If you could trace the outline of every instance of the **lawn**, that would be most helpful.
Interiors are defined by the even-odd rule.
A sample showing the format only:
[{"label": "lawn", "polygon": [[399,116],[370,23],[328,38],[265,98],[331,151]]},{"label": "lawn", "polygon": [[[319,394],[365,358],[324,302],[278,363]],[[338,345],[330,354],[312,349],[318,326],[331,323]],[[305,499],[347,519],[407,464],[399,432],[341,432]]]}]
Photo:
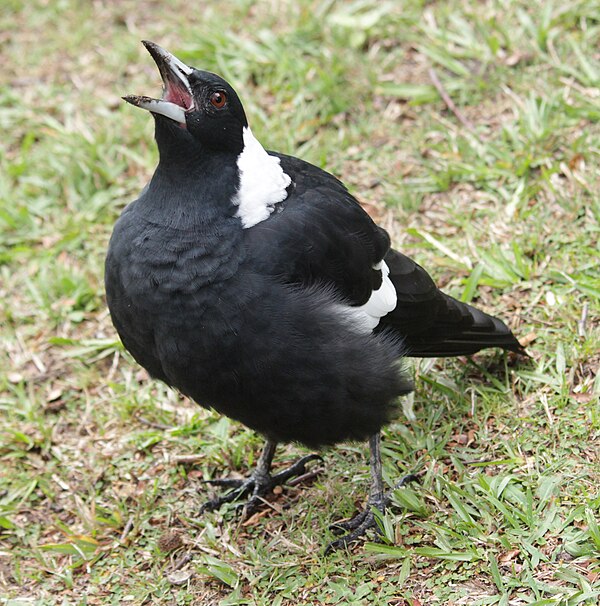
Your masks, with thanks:
[{"label": "lawn", "polygon": [[[594,605],[600,603],[600,252],[600,5],[598,1],[466,0],[398,2],[377,0],[235,1],[176,2],[5,0],[0,8],[0,448],[0,596],[7,606],[64,604],[441,605]],[[199,507],[211,492],[202,479],[246,472],[258,455],[262,440],[244,428],[188,401],[148,377],[124,351],[108,318],[103,289],[103,260],[113,222],[149,179],[157,160],[151,117],[119,100],[125,93],[158,95],[161,78],[139,40],[154,40],[190,64],[223,74],[239,91],[255,135],[268,148],[300,156],[338,175],[393,237],[394,245],[417,259],[447,292],[504,318],[532,353],[529,361],[489,350],[469,359],[408,362],[418,388],[403,404],[403,415],[384,431],[385,478],[391,486],[404,473],[416,472],[422,481],[394,492],[394,507],[381,519],[383,537],[324,558],[331,521],[352,515],[363,502],[368,484],[367,446],[353,443],[326,451],[317,478],[281,490],[261,512],[241,524],[232,508],[198,516]],[[291,444],[276,459],[282,465],[307,451]]]}]

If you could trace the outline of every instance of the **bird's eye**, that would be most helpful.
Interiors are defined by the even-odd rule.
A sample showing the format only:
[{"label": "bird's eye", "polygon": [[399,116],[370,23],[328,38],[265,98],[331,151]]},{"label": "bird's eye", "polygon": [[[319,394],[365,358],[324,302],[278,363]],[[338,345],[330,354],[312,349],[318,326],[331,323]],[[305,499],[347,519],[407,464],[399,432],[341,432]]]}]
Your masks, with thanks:
[{"label": "bird's eye", "polygon": [[217,91],[213,92],[210,98],[210,102],[214,108],[220,109],[224,107],[227,101],[227,96],[224,91]]}]

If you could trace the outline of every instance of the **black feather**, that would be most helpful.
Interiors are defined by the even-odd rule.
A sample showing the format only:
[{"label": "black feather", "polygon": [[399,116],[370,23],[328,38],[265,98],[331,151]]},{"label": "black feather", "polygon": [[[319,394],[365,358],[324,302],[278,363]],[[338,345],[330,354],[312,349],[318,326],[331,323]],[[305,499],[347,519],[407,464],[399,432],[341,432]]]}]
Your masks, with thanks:
[{"label": "black feather", "polygon": [[[393,417],[396,397],[413,389],[399,367],[400,346],[397,337],[361,333],[338,309],[345,299],[325,280],[313,276],[302,284],[292,276],[284,277],[288,248],[283,246],[264,255],[262,264],[258,262],[262,250],[242,227],[220,196],[212,197],[210,207],[196,213],[185,205],[204,196],[205,185],[196,183],[193,171],[181,176],[180,187],[172,190],[159,169],[143,196],[128,207],[115,226],[107,257],[105,275],[107,298],[113,321],[127,349],[149,372],[205,406],[210,406],[277,441],[299,441],[312,447],[367,438]],[[308,242],[313,229],[304,231],[303,241]],[[186,215],[185,226],[173,216]],[[370,259],[364,272],[369,275]]]},{"label": "black feather", "polygon": [[488,347],[498,347],[524,355],[528,355],[508,327],[500,320],[468,304],[460,302],[440,291],[425,270],[411,259],[394,250],[390,250],[385,258],[390,270],[390,278],[395,287],[398,299],[396,308],[382,319],[380,329],[390,328],[403,335],[407,355],[415,357],[436,357],[470,355]]},{"label": "black feather", "polygon": [[[168,72],[165,95],[174,99],[193,95],[192,109],[185,109],[186,125],[159,113],[155,117],[160,161],[153,178],[138,200],[129,205],[115,225],[106,261],[105,283],[110,314],[127,350],[153,375],[205,406],[210,406],[258,431],[274,441],[298,441],[313,447],[368,438],[393,417],[397,398],[413,389],[398,363],[402,356],[440,356],[469,354],[489,346],[524,352],[508,328],[499,320],[443,294],[419,265],[390,247],[390,236],[373,222],[340,181],[324,171],[296,158],[275,153],[290,181],[285,200],[273,203],[269,217],[244,230],[236,198],[242,178],[237,160],[244,145],[246,118],[236,93],[220,77],[183,67],[190,72],[188,85],[180,73]],[[396,308],[382,318],[375,333],[359,326],[351,309],[364,305],[385,280],[381,264],[385,258],[397,297]],[[216,86],[229,101],[216,109],[209,99]],[[149,45],[160,63],[160,47]],[[178,86],[178,95],[170,95],[169,86]],[[164,101],[156,100],[150,107],[159,109]]]}]

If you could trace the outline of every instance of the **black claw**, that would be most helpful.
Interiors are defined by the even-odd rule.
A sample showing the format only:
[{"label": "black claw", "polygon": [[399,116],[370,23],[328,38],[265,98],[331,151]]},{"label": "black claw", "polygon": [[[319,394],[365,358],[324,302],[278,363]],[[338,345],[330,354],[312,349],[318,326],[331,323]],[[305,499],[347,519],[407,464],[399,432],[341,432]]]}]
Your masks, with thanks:
[{"label": "black claw", "polygon": [[233,502],[254,491],[255,487],[255,480],[251,477],[245,480],[234,480],[236,486],[225,481],[228,479],[223,479],[224,485],[229,485],[233,487],[233,490],[219,497],[209,500],[202,505],[199,512],[201,514],[207,511],[213,511],[221,507],[223,504]]},{"label": "black claw", "polygon": [[[336,534],[347,533],[328,544],[323,555],[328,555],[338,549],[344,548],[363,537],[369,529],[374,529],[379,537],[381,533],[374,510],[377,509],[383,514],[391,502],[391,493],[387,492],[381,499],[374,500],[370,500],[365,509],[349,520],[334,522],[329,528],[332,533]],[[400,479],[395,485],[393,490],[403,487],[412,482],[419,482],[420,478],[415,474],[408,474]]]},{"label": "black claw", "polygon": [[291,478],[302,475],[306,472],[306,464],[312,461],[317,460],[322,462],[323,458],[317,454],[311,454],[303,457],[297,461],[290,467],[272,476],[273,486],[284,483]]},{"label": "black claw", "polygon": [[394,489],[395,489],[406,486],[407,485],[413,482],[421,483],[420,482],[420,478],[418,475],[414,474],[408,474],[404,476],[395,484]]},{"label": "black claw", "polygon": [[274,487],[284,484],[289,479],[301,476],[306,473],[306,464],[315,460],[323,461],[322,457],[316,454],[310,454],[300,459],[288,468],[276,474],[272,475],[263,472],[259,473],[255,472],[245,479],[232,479],[228,478],[207,480],[203,483],[232,488],[230,492],[205,502],[200,509],[200,514],[218,509],[224,504],[237,501],[249,495],[251,497],[244,503],[240,503],[236,509],[241,514],[243,519],[247,518],[259,509],[264,502],[264,497],[270,493]]},{"label": "black claw", "polygon": [[366,517],[368,512],[367,510],[362,510],[364,511],[357,513],[352,519],[332,523],[328,528],[335,534],[340,534],[344,532],[348,533],[354,530],[360,526]]},{"label": "black claw", "polygon": [[375,529],[378,533],[380,532],[379,527],[377,524],[376,517],[372,510],[366,510],[348,522],[361,518],[360,523],[357,524],[352,531],[329,543],[324,551],[324,555],[329,555],[335,550],[347,547],[352,543],[364,537],[365,533],[371,528]]}]

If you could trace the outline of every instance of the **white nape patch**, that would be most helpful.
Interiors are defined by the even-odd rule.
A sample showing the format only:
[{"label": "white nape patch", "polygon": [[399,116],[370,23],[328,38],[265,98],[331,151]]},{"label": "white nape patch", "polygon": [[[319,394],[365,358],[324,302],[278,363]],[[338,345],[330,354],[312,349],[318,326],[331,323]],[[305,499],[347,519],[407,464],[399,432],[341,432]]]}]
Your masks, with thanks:
[{"label": "white nape patch", "polygon": [[269,155],[251,132],[250,128],[246,127],[243,132],[244,149],[238,157],[237,162],[240,175],[240,185],[233,202],[239,207],[236,217],[241,217],[243,228],[248,228],[268,218],[273,211],[275,204],[284,200],[287,196],[287,188],[291,182],[291,178],[282,169],[279,158]]},{"label": "white nape patch", "polygon": [[368,301],[363,306],[340,306],[343,314],[352,321],[353,325],[361,332],[371,333],[377,326],[381,318],[395,309],[397,302],[397,295],[394,287],[389,277],[389,268],[383,260],[373,266],[374,270],[381,270],[382,274],[382,283],[379,289],[373,291]]}]

